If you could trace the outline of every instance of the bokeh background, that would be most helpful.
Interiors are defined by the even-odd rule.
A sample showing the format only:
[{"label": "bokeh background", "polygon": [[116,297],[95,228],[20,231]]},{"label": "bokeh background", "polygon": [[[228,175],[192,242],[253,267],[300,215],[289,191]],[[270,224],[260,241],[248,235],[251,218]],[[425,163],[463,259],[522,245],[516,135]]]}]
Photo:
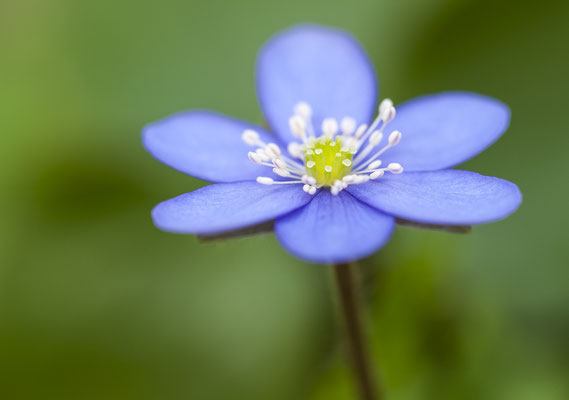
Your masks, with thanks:
[{"label": "bokeh background", "polygon": [[194,108],[212,109],[257,123],[263,120],[255,97],[253,73],[256,51],[271,34],[299,22],[316,22],[350,29],[367,49],[379,74],[382,94],[398,103],[416,95],[446,90],[470,90],[499,98],[512,107],[512,124],[506,135],[494,146],[462,167],[517,182],[524,195],[524,204],[512,217],[461,236],[399,227],[390,245],[361,265],[372,349],[389,400],[434,399],[564,400],[569,398],[569,329],[568,184],[569,2],[403,0],[399,1],[263,0],[232,1],[0,0],[0,218],[0,397],[7,399],[161,399],[313,399],[353,399],[355,392],[342,350],[333,298],[334,290],[328,268],[305,264],[284,252],[271,234],[224,242],[200,244],[195,237],[166,234],[152,227],[149,212],[157,202],[205,185],[154,161],[140,146],[141,126],[177,111]]}]

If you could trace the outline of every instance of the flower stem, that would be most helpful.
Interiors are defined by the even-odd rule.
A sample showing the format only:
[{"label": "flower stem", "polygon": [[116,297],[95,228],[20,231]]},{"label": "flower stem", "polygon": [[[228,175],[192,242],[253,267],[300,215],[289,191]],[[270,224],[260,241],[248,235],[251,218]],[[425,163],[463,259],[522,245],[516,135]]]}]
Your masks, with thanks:
[{"label": "flower stem", "polygon": [[334,265],[335,274],[340,300],[341,309],[344,319],[348,342],[348,349],[353,367],[354,373],[357,377],[359,389],[362,400],[382,400],[376,389],[371,368],[362,327],[361,302],[356,287],[357,281],[355,275],[356,263],[338,264]]}]

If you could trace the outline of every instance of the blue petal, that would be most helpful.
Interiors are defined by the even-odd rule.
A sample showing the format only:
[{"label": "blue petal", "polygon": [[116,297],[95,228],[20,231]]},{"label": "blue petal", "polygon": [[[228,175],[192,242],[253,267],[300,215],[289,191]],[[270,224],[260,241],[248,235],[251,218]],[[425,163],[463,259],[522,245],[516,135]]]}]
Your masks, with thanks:
[{"label": "blue petal", "polygon": [[399,162],[407,171],[422,171],[444,169],[460,164],[481,152],[497,140],[509,126],[510,114],[508,107],[499,101],[488,97],[472,93],[460,92],[451,92],[420,97],[409,101],[397,107],[396,117],[388,127],[387,134],[392,130],[400,130],[403,135],[401,142],[396,146],[385,153],[384,162]]},{"label": "blue petal", "polygon": [[248,152],[255,149],[243,142],[241,138],[244,129],[252,129],[258,132],[261,139],[267,143],[276,139],[261,128],[251,124],[216,113],[208,111],[190,111],[179,113],[148,125],[143,129],[143,143],[145,148],[157,159],[167,165],[192,176],[202,179],[215,182],[229,182],[255,179],[270,172],[267,168],[252,163],[247,157]]},{"label": "blue petal", "polygon": [[313,197],[304,192],[300,184],[266,186],[258,183],[249,181],[245,182],[214,184],[160,203],[153,209],[152,214],[155,225],[161,230],[178,233],[212,235],[239,229],[271,220],[290,212],[308,203]]},{"label": "blue petal", "polygon": [[334,197],[329,190],[321,190],[310,204],[303,208],[277,220],[275,224],[275,234],[285,249],[294,255],[309,262],[320,263],[342,263],[362,258],[371,255],[385,244],[389,239],[394,228],[394,219],[362,203],[346,192],[342,192]]},{"label": "blue petal", "polygon": [[365,184],[348,186],[347,190],[358,199],[388,214],[404,219],[421,223],[443,225],[472,225],[492,222],[504,218],[516,210],[522,201],[521,193],[515,184],[498,178],[484,176],[473,172],[458,170],[444,170],[429,172],[405,172],[400,175],[387,175],[376,181],[371,181]]},{"label": "blue petal", "polygon": [[378,85],[372,64],[361,45],[348,33],[340,30],[314,25],[300,25],[289,29],[273,37],[262,49],[258,57],[256,75],[258,97],[267,122],[284,141],[288,142],[294,139],[289,130],[288,121],[293,112],[294,105],[303,100],[313,107],[313,122],[316,130],[320,130],[322,119],[328,117],[342,118],[346,116],[351,116],[361,123],[368,123],[375,111],[378,92]]}]

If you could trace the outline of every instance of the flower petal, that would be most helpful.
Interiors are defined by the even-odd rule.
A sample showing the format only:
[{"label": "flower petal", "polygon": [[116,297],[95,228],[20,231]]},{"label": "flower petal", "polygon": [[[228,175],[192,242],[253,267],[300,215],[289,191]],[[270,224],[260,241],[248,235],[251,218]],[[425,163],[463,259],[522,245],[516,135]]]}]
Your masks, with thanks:
[{"label": "flower petal", "polygon": [[362,258],[370,255],[383,246],[389,239],[394,228],[394,219],[362,203],[344,191],[333,197],[329,190],[321,190],[310,204],[305,207],[279,219],[275,223],[275,233],[284,248],[294,255],[309,262],[322,263],[342,263]]},{"label": "flower petal", "polygon": [[313,109],[313,123],[316,130],[320,131],[322,119],[328,117],[340,119],[346,116],[354,117],[359,123],[368,123],[374,113],[377,100],[378,85],[373,67],[363,48],[351,35],[344,31],[316,25],[300,25],[291,28],[273,37],[260,51],[257,62],[256,76],[258,97],[267,122],[286,143],[294,139],[289,130],[288,121],[293,112],[294,105],[301,101],[307,102]]},{"label": "flower petal", "polygon": [[509,125],[510,115],[509,107],[497,100],[477,94],[464,92],[449,92],[415,98],[397,107],[396,117],[388,127],[388,131],[397,130],[402,132],[403,138],[399,144],[385,153],[384,162],[399,162],[407,171],[421,171],[445,169],[461,163],[475,156],[496,141],[505,131]]},{"label": "flower petal", "polygon": [[153,209],[152,214],[155,225],[161,230],[177,233],[212,235],[239,229],[271,220],[290,212],[308,203],[313,198],[302,190],[301,185],[292,184],[267,186],[254,182],[243,182],[214,184],[160,203]]},{"label": "flower petal", "polygon": [[267,168],[252,163],[248,158],[247,153],[255,149],[244,143],[241,138],[244,129],[252,129],[259,133],[261,140],[267,143],[276,140],[269,133],[257,126],[210,111],[190,111],[176,114],[146,126],[143,131],[143,143],[145,148],[157,159],[167,165],[192,176],[202,179],[215,182],[230,182],[246,180],[254,180],[258,175],[267,175]]},{"label": "flower petal", "polygon": [[405,172],[400,175],[387,175],[377,181],[371,181],[365,184],[348,186],[347,190],[358,199],[384,212],[399,218],[426,224],[449,225],[472,225],[492,222],[504,218],[516,210],[521,202],[521,193],[515,184],[498,178],[484,176],[473,172],[458,170],[444,170],[429,172]]}]

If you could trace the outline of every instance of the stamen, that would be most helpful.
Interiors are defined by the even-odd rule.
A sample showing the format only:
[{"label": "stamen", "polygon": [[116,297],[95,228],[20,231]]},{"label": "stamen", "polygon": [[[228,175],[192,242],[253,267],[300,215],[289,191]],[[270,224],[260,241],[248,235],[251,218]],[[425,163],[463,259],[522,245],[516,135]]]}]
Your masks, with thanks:
[{"label": "stamen", "polygon": [[301,146],[298,143],[294,142],[290,142],[287,147],[288,152],[294,157],[302,160],[303,159],[302,150]]},{"label": "stamen", "polygon": [[281,155],[281,151],[279,147],[279,146],[274,143],[269,143],[265,148],[266,153],[272,158],[279,158]]},{"label": "stamen", "polygon": [[273,168],[273,172],[278,175],[284,177],[291,177],[291,176],[290,172],[284,169],[278,168]]},{"label": "stamen", "polygon": [[369,140],[369,142],[372,146],[376,146],[380,143],[383,138],[383,133],[380,131],[375,131],[371,136]]},{"label": "stamen", "polygon": [[379,168],[381,166],[382,162],[381,160],[377,160],[370,163],[367,168],[372,170],[375,169]]},{"label": "stamen", "polygon": [[256,178],[256,181],[261,184],[267,185],[280,184],[296,184],[303,183],[299,180],[277,181],[276,181],[269,177],[261,177],[261,176]]},{"label": "stamen", "polygon": [[379,170],[370,174],[370,179],[374,180],[380,178],[384,175],[384,170]]},{"label": "stamen", "polygon": [[293,116],[289,119],[289,125],[291,132],[295,137],[300,139],[306,142],[306,126],[305,121],[301,116],[297,115]]},{"label": "stamen", "polygon": [[393,103],[390,98],[386,98],[380,103],[378,111],[380,115],[384,114],[386,111],[393,107]]},{"label": "stamen", "polygon": [[385,125],[391,122],[395,117],[396,112],[394,107],[392,106],[388,108],[381,114],[380,115],[381,119],[384,123]]},{"label": "stamen", "polygon": [[[388,144],[380,150],[370,158],[362,165],[355,169],[358,171],[366,168],[366,164],[370,163],[377,158],[382,154],[388,149],[396,145],[400,142],[402,136],[401,132],[397,131],[393,131],[389,136],[388,140]],[[361,157],[357,157],[355,161],[359,162],[363,160],[363,156],[359,160],[357,159]],[[364,153],[365,151],[367,149],[364,149]],[[369,152],[365,155],[369,154]],[[371,138],[370,141],[371,143]]]},{"label": "stamen", "polygon": [[298,102],[294,107],[294,112],[295,114],[300,116],[301,117],[306,121],[310,119],[312,115],[312,109],[308,103],[304,102]]},{"label": "stamen", "polygon": [[253,163],[261,165],[263,161],[261,157],[257,153],[253,152],[248,152],[248,157]]},{"label": "stamen", "polygon": [[347,184],[353,183],[356,177],[356,175],[347,175],[343,177],[342,181]]},{"label": "stamen", "polygon": [[373,149],[375,147],[379,144],[383,137],[383,133],[379,130],[374,132],[371,136],[369,140],[369,143],[364,150],[359,153],[358,154],[354,160],[354,164],[357,165],[366,158]]},{"label": "stamen", "polygon": [[325,118],[322,123],[322,132],[323,132],[325,136],[329,136],[331,139],[338,131],[338,124],[335,118]]},{"label": "stamen", "polygon": [[261,184],[267,185],[271,185],[275,182],[274,181],[272,178],[268,177],[257,177],[256,181]]},{"label": "stamen", "polygon": [[285,161],[281,159],[276,158],[272,160],[273,164],[278,168],[283,169],[289,168],[288,167]]},{"label": "stamen", "polygon": [[359,140],[364,134],[367,130],[369,125],[363,124],[359,126],[355,133],[354,137]]},{"label": "stamen", "polygon": [[387,169],[388,170],[394,174],[401,174],[403,171],[403,167],[398,163],[389,163]]},{"label": "stamen", "polygon": [[[403,172],[403,167],[398,163],[391,163],[385,168],[380,168],[383,162],[377,158],[388,149],[398,144],[402,139],[401,131],[391,131],[386,145],[370,157],[371,151],[382,142],[385,127],[395,118],[395,109],[391,100],[385,99],[379,105],[378,114],[370,126],[364,124],[357,126],[354,118],[347,116],[341,119],[340,123],[334,118],[323,118],[322,123],[322,136],[315,138],[312,123],[312,108],[305,102],[299,102],[294,107],[294,114],[289,120],[291,134],[305,143],[290,142],[286,147],[291,158],[284,154],[276,143],[263,144],[257,131],[246,129],[241,136],[245,143],[260,147],[248,153],[248,157],[254,164],[269,166],[278,177],[289,178],[285,180],[277,180],[267,177],[258,177],[257,182],[267,185],[280,184],[301,184],[305,192],[313,195],[323,186],[328,187],[332,195],[337,195],[351,184],[360,184],[381,178],[387,170],[395,175]],[[361,152],[359,150],[367,141],[366,145]]]},{"label": "stamen", "polygon": [[392,131],[388,138],[388,142],[390,146],[394,146],[396,145],[400,142],[402,135],[400,131]]},{"label": "stamen", "polygon": [[344,136],[349,136],[353,134],[356,128],[356,122],[354,118],[348,117],[344,117],[341,121],[340,127],[342,132]]},{"label": "stamen", "polygon": [[301,179],[304,183],[309,184],[307,185],[315,186],[316,184],[317,183],[315,178],[307,175],[303,175]]},{"label": "stamen", "polygon": [[242,136],[242,140],[247,144],[251,146],[254,146],[258,144],[260,140],[259,134],[255,131],[250,129],[246,129],[243,133]]},{"label": "stamen", "polygon": [[256,150],[256,154],[260,157],[263,162],[267,162],[271,160],[271,159],[264,149],[260,148]]}]

